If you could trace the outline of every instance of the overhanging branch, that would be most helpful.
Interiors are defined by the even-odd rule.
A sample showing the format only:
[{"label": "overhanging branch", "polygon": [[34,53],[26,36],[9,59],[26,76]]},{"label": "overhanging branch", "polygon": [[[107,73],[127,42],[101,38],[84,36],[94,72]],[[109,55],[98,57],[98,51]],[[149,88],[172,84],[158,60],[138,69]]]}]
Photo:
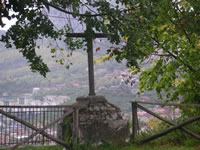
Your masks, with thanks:
[{"label": "overhanging branch", "polygon": [[41,2],[42,2],[46,5],[50,6],[58,10],[67,14],[69,14],[75,16],[90,17],[95,17],[109,15],[105,13],[97,14],[83,14],[79,13],[81,14],[77,13],[79,14],[70,11],[64,10],[66,9],[60,8],[60,7],[50,3],[51,2],[47,2],[46,0],[41,0]]},{"label": "overhanging branch", "polygon": [[[190,65],[185,63],[182,59],[178,58],[178,57],[168,50],[169,51],[166,51],[169,55],[181,63],[185,66],[189,68],[189,70],[194,71],[192,72],[197,72],[197,70],[196,70]],[[151,37],[157,44],[156,45],[159,49],[160,47],[164,50],[165,49],[156,38],[152,37]]]}]

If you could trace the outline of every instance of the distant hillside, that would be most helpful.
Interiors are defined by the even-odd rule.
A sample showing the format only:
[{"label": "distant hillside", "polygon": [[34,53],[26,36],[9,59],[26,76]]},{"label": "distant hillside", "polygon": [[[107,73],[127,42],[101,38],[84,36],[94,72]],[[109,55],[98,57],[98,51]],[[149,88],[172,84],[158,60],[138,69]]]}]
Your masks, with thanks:
[{"label": "distant hillside", "polygon": [[[0,57],[1,55],[0,64],[0,97],[4,92],[8,93],[11,97],[16,98],[25,93],[32,93],[32,89],[35,87],[39,87],[41,90],[39,94],[34,96],[35,98],[42,99],[43,96],[48,95],[65,95],[69,96],[72,100],[68,103],[73,103],[78,96],[88,95],[88,80],[87,55],[86,51],[80,50],[73,52],[72,57],[66,59],[67,54],[68,52],[67,47],[64,43],[59,41],[56,42],[46,38],[39,40],[38,39],[37,44],[41,47],[37,51],[38,55],[41,55],[45,63],[47,63],[51,71],[52,72],[48,73],[46,78],[43,78],[40,74],[31,72],[27,61],[22,55],[19,51],[14,48],[10,49],[6,49],[4,44],[0,42]],[[126,69],[125,63],[119,64],[116,61],[112,60],[108,62],[95,64],[95,85],[97,95],[104,95],[108,100],[122,108],[122,110],[126,112],[130,112],[130,105],[129,101],[136,99],[138,90],[137,83],[132,86],[133,87],[128,86],[122,81],[120,77],[123,72],[127,72],[127,67]],[[106,50],[112,45],[105,39],[94,39],[94,51],[95,59],[102,56],[106,55]],[[51,9],[49,16],[51,20],[56,26],[58,29],[63,28],[64,25],[69,22],[66,18],[66,14],[59,12],[55,9]],[[66,51],[62,53],[56,53],[57,58],[52,58],[52,55],[47,47],[51,42],[54,47],[60,47]],[[80,25],[76,19],[72,19],[73,29],[74,32],[84,32],[85,28],[84,25]],[[64,65],[61,65],[55,61],[63,58],[67,60],[64,62],[71,65],[69,70],[66,69]],[[154,93],[145,93],[146,97],[141,97],[142,99],[151,100],[156,98]],[[5,31],[0,31],[0,35],[5,34]]]},{"label": "distant hillside", "polygon": [[[10,97],[16,98],[25,93],[32,93],[32,89],[35,87],[39,87],[42,91],[35,97],[40,99],[46,95],[65,95],[69,96],[72,100],[68,103],[73,103],[78,96],[84,96],[88,95],[88,83],[87,60],[87,55],[86,51],[78,50],[73,52],[72,56],[66,60],[66,63],[73,63],[68,71],[64,66],[57,63],[56,64],[56,60],[61,58],[62,54],[57,52],[57,58],[52,58],[52,54],[50,53],[50,49],[47,49],[45,45],[49,42],[46,40],[42,42],[40,48],[37,52],[44,60],[48,65],[51,71],[52,72],[48,73],[46,79],[37,73],[32,73],[29,68],[27,61],[18,50],[12,49],[7,49],[1,45],[0,56],[1,56],[0,63],[0,97],[4,92],[9,93]],[[107,62],[95,64],[95,83],[97,95],[104,95],[108,100],[122,108],[122,110],[126,112],[130,112],[130,105],[129,101],[136,99],[138,88],[136,84],[131,87],[123,83],[119,77],[124,71],[128,71],[124,64],[119,64],[112,60]],[[109,43],[106,41],[101,42],[99,39],[94,42],[94,51],[95,59],[106,54],[106,50],[109,46]],[[154,93],[147,93],[148,99],[155,99]],[[100,51],[96,52],[96,48],[100,48]],[[66,56],[67,52],[63,54]]]}]

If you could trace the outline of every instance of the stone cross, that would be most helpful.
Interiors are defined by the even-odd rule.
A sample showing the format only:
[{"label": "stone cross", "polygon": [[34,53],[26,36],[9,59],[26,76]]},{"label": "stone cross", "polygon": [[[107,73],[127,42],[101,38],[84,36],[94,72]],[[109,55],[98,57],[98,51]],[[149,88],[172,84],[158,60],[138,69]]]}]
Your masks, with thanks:
[{"label": "stone cross", "polygon": [[[67,37],[82,38],[86,38],[87,40],[87,46],[88,62],[88,69],[89,85],[89,96],[95,96],[95,90],[94,75],[94,71],[93,54],[93,37],[85,37],[87,36],[86,33],[68,33]],[[106,34],[102,33],[95,33],[94,36],[94,38],[106,38],[107,36]],[[86,31],[89,32],[91,31],[92,33],[92,28],[88,25],[86,23]]]}]

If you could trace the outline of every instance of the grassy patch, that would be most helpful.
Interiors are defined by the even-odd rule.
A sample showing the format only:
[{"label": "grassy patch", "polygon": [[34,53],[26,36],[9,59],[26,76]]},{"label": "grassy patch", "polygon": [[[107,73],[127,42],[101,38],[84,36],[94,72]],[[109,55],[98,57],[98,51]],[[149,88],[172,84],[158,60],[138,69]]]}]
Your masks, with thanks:
[{"label": "grassy patch", "polygon": [[108,147],[103,147],[105,146],[101,147],[102,146],[95,148],[97,149],[92,149],[95,150],[199,150],[195,147],[191,147],[177,146],[162,146],[156,147],[158,146],[153,147],[148,145],[143,146],[131,145],[127,145],[129,146],[116,147],[112,146]]},{"label": "grassy patch", "polygon": [[[27,146],[25,147],[17,148],[17,150],[61,150],[64,148],[60,146]],[[4,149],[0,149],[1,150],[9,150],[6,148]]]},{"label": "grassy patch", "polygon": [[[72,150],[198,150],[200,149],[200,145],[198,146],[177,146],[165,145],[157,146],[147,145],[141,146],[130,144],[131,145],[121,146],[115,146],[108,144],[104,144],[100,146],[93,146],[89,144],[84,144],[82,145],[78,145]],[[63,150],[63,147],[59,146],[28,146],[26,147],[16,149],[18,150]],[[6,149],[0,149],[3,150],[8,150]]]},{"label": "grassy patch", "polygon": [[157,147],[143,146],[140,147],[136,146],[130,146],[126,147],[122,147],[121,149],[118,150],[198,150],[196,148],[192,147],[186,147],[180,146],[182,147],[172,146],[168,146],[170,147],[166,146],[168,147],[162,146]]}]

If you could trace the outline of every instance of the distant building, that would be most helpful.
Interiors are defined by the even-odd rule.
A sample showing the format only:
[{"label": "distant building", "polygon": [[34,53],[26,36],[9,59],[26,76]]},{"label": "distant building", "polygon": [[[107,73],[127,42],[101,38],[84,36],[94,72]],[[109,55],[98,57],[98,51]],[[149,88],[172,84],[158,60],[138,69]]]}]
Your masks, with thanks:
[{"label": "distant building", "polygon": [[35,105],[42,106],[43,104],[41,100],[32,100],[30,103],[30,105]]},{"label": "distant building", "polygon": [[8,97],[10,95],[6,92],[1,95],[4,97]]},{"label": "distant building", "polygon": [[0,99],[0,105],[4,105],[4,103],[1,97]]},{"label": "distant building", "polygon": [[66,96],[58,96],[48,95],[43,98],[44,100],[43,101],[43,105],[59,105],[64,103],[68,101],[69,99],[70,101],[70,97]]},{"label": "distant building", "polygon": [[19,100],[19,105],[24,105],[25,103],[25,99],[22,97],[20,97]]},{"label": "distant building", "polygon": [[0,97],[0,105],[7,105],[5,106],[14,105],[18,105],[18,101],[9,97],[9,94],[6,92],[2,94],[2,97]]},{"label": "distant building", "polygon": [[54,96],[48,95],[44,97],[43,96],[43,100],[31,100],[30,105],[41,105],[39,106],[46,105],[60,105],[68,101],[69,99],[70,101],[70,97],[66,96]]},{"label": "distant building", "polygon": [[18,104],[21,105],[29,105],[30,104],[32,100],[32,96],[30,95],[25,95],[18,98]]},{"label": "distant building", "polygon": [[32,94],[36,94],[40,92],[40,88],[34,87],[36,88],[33,88]]},{"label": "distant building", "polygon": [[73,83],[72,86],[75,87],[80,87],[80,84],[76,83]]},{"label": "distant building", "polygon": [[13,99],[1,98],[0,99],[1,103],[0,104],[3,105],[7,106],[12,105],[18,105],[18,101]]}]

